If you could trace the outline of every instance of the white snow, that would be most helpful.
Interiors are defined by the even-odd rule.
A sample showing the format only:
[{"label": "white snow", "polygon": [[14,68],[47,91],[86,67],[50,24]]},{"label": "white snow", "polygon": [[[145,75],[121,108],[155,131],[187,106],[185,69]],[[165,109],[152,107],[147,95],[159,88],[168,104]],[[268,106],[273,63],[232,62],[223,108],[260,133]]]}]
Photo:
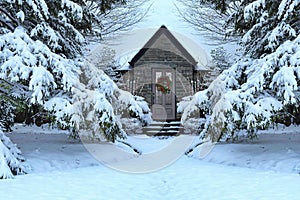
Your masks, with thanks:
[{"label": "white snow", "polygon": [[[117,172],[104,167],[93,167],[83,168],[66,172],[54,172],[46,174],[35,174],[16,178],[18,179],[1,182],[1,189],[8,189],[2,196],[6,199],[74,199],[132,199],[189,199],[193,200],[200,199],[241,199],[297,199],[300,193],[298,188],[299,180],[299,175],[287,174],[281,174],[230,167],[224,168],[219,165],[214,165],[201,162],[201,170],[199,170],[199,165],[190,159],[184,158],[175,165],[155,173],[138,175]],[[190,168],[185,168],[187,164]]]},{"label": "white snow", "polygon": [[[300,127],[295,126],[259,132],[259,140],[250,141],[246,140],[231,144],[220,142],[215,145],[209,144],[200,145],[189,157],[182,155],[188,147],[200,141],[192,135],[184,135],[162,139],[150,137],[143,135],[129,135],[127,139],[123,141],[131,145],[143,154],[139,155],[119,140],[115,146],[110,143],[83,143],[68,138],[68,132],[44,127],[25,127],[16,125],[13,132],[8,135],[20,148],[32,170],[26,175],[17,176],[13,179],[0,180],[0,198],[5,200],[14,199],[41,199],[45,200],[62,199],[192,199],[280,199],[299,199],[300,193],[299,187],[300,181]],[[136,36],[131,35],[132,39],[126,39],[126,49],[120,49],[121,54],[125,51],[139,49],[153,34],[160,25],[164,24],[172,30],[180,30],[173,25],[179,22],[174,20],[173,9],[169,9],[174,1],[163,1],[162,7],[154,6],[157,10],[156,17],[163,20],[155,20],[157,28],[144,30],[141,31],[142,41]],[[272,102],[276,108],[281,106],[270,98],[262,98],[255,104],[250,104],[251,108],[262,110],[271,108],[260,108],[259,101]],[[44,76],[48,79],[36,79],[31,87],[36,87],[39,83],[49,84],[53,83],[52,77]],[[208,98],[199,94],[193,100],[195,104],[200,104]],[[31,63],[32,67],[36,65],[36,60],[29,53],[24,62]],[[299,52],[290,57],[291,64],[298,65]],[[228,86],[238,84],[233,74],[226,82]],[[64,78],[64,87],[72,88],[74,76],[68,81]],[[25,79],[34,69],[27,70],[23,69],[21,77]],[[11,43],[18,47],[22,46],[23,38]],[[41,46],[32,52],[26,49],[30,53],[47,51]],[[111,96],[112,88],[105,87],[103,92]],[[76,10],[76,6],[64,0],[66,6]],[[141,100],[136,102],[142,110],[146,108]],[[64,100],[57,98],[52,101],[60,102],[58,106],[63,106]],[[9,50],[2,53],[9,57],[14,56]],[[37,6],[32,1],[26,0],[33,5],[33,9],[38,12]],[[233,102],[236,93],[232,92],[229,101]],[[300,77],[300,71],[296,67],[292,69]],[[253,78],[262,81],[261,77],[252,74]],[[250,86],[259,91],[259,84]],[[13,63],[8,63],[6,67],[12,69]],[[54,103],[49,101],[47,106],[52,107]],[[164,13],[166,17],[161,17],[158,13]],[[122,93],[123,97],[128,97],[127,93]],[[275,84],[284,82],[280,80],[273,83]],[[275,79],[279,79],[280,75],[272,77]],[[16,64],[22,69],[21,62]],[[249,109],[249,118],[251,118],[251,109]],[[38,68],[37,72],[41,72],[42,68]],[[37,93],[37,101],[41,99]],[[108,86],[113,87],[110,83],[106,82]],[[77,15],[80,19],[80,9]],[[237,72],[233,70],[227,74]],[[248,98],[245,91],[244,97]],[[55,36],[51,39],[55,42]],[[130,101],[134,102],[133,96]],[[183,103],[182,107],[188,106]],[[20,12],[19,17],[23,18]],[[233,118],[238,119],[239,115]],[[291,79],[290,84],[294,84]]]},{"label": "white snow", "polygon": [[24,21],[25,17],[25,15],[23,11],[19,11],[16,15],[21,21],[22,23]]},{"label": "white snow", "polygon": [[[205,161],[230,166],[236,166],[245,168],[249,168],[280,173],[291,173],[300,174],[300,148],[299,144],[300,140],[300,126],[292,126],[288,127],[281,127],[265,131],[258,131],[258,138],[251,141],[242,140],[239,142],[229,144],[224,142],[217,143],[210,154],[209,154],[202,160]],[[199,149],[191,154],[194,158],[200,154]]]},{"label": "white snow", "polygon": [[[138,155],[120,143],[113,145],[106,143],[99,144],[102,154],[110,156],[111,166],[107,167],[93,157],[81,142],[68,139],[68,134],[57,134],[58,130],[34,127],[24,127],[20,125],[14,127],[13,133],[9,134],[11,139],[18,144],[32,169],[29,174],[17,176],[13,179],[1,180],[0,185],[1,199],[41,199],[45,200],[62,199],[174,199],[266,199],[298,199],[300,194],[299,186],[300,182],[299,176],[300,170],[300,128],[295,126],[259,132],[260,139],[252,142],[242,141],[234,144],[218,143],[212,148],[210,153],[201,160],[199,156],[201,152],[201,146],[192,153],[192,157],[182,156],[175,160],[164,168],[150,173],[133,174],[112,169],[109,167],[127,167],[132,169],[159,163],[165,157],[150,157],[154,152],[159,154],[162,150],[170,147],[176,138],[172,137],[163,140],[142,135],[138,136],[129,136],[126,142],[142,151],[142,155]],[[122,157],[115,154],[118,148],[127,157]],[[184,141],[189,135],[177,137],[178,142]],[[191,138],[190,142],[196,143],[198,139]]]}]

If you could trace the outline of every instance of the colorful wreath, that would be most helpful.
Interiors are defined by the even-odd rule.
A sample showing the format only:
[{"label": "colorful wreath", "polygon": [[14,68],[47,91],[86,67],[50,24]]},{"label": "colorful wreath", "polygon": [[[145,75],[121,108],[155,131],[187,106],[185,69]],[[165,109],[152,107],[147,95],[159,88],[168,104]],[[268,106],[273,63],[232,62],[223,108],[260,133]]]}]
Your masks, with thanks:
[{"label": "colorful wreath", "polygon": [[160,91],[165,94],[170,92],[172,88],[172,86],[171,88],[172,82],[168,76],[161,76],[157,81],[156,86],[158,91]]}]

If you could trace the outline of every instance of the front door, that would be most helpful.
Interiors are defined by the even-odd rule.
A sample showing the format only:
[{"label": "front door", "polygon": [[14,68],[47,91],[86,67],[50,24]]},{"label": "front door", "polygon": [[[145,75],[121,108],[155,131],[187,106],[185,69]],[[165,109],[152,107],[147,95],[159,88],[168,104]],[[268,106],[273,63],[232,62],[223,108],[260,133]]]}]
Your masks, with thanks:
[{"label": "front door", "polygon": [[172,69],[166,68],[168,69],[152,69],[152,75],[153,89],[152,87],[153,95],[152,116],[154,120],[174,120],[175,118],[175,110],[176,112],[175,105],[175,71]]}]

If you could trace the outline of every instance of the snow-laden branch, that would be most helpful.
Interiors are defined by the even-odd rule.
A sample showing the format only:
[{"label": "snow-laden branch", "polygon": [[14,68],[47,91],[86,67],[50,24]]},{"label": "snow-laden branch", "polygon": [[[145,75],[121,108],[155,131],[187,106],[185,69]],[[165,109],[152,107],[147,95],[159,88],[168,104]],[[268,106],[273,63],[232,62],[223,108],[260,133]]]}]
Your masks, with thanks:
[{"label": "snow-laden branch", "polygon": [[78,72],[78,67],[74,61],[66,59],[54,53],[45,45],[39,41],[35,41],[30,38],[22,28],[18,28],[12,33],[3,34],[0,40],[0,48],[5,50],[0,52],[0,56],[2,59],[0,73],[0,77],[3,79],[7,79],[12,82],[18,82],[30,80],[28,85],[30,90],[32,91],[31,102],[36,103],[43,104],[44,100],[51,96],[52,91],[61,87],[68,91],[74,83],[74,73]]},{"label": "snow-laden branch", "polygon": [[[81,136],[92,138],[92,137],[101,139],[105,139],[113,142],[118,138],[122,138],[126,137],[120,120],[124,111],[135,114],[133,115],[141,121],[141,125],[150,123],[151,119],[150,109],[143,99],[138,98],[125,91],[119,89],[117,86],[103,71],[88,63],[86,63],[82,68],[82,72],[80,76],[80,82],[72,89],[74,94],[73,96],[72,115],[71,120],[74,124],[78,132],[88,133],[86,135],[82,134]],[[91,130],[91,132],[87,132],[84,130]]]},{"label": "snow-laden branch", "polygon": [[24,162],[25,159],[21,156],[21,152],[17,147],[16,145],[12,143],[10,139],[4,135],[4,134],[0,129],[0,179],[12,178],[14,176],[12,175],[24,174],[30,171],[30,167],[26,164]]}]

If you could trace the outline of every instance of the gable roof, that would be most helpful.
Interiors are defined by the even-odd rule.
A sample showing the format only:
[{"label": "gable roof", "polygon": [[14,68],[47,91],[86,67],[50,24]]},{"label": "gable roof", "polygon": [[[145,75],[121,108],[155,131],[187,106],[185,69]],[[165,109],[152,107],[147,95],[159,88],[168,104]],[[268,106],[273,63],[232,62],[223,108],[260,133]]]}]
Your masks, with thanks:
[{"label": "gable roof", "polygon": [[137,61],[147,52],[160,37],[160,36],[164,34],[175,46],[186,59],[189,62],[194,66],[198,65],[196,61],[192,56],[182,45],[167,28],[166,26],[162,25],[150,39],[143,47],[144,48],[140,49],[138,53],[133,57],[129,63],[132,66],[134,66]]}]

